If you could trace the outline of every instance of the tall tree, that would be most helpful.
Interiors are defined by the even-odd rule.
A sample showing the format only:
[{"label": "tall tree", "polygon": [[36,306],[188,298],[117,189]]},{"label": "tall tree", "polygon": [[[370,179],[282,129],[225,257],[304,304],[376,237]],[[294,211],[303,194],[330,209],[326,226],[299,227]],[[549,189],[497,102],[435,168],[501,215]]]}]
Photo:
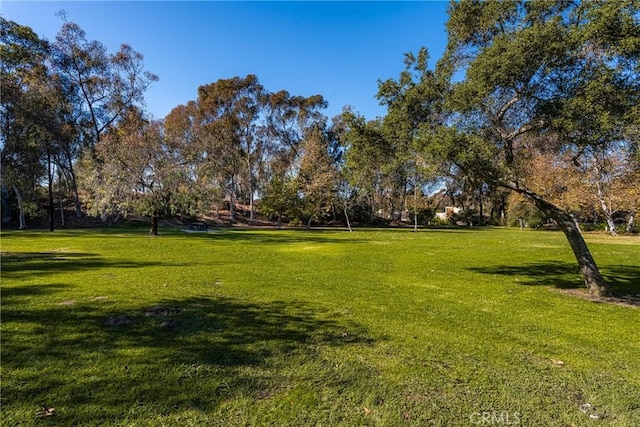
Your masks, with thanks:
[{"label": "tall tree", "polygon": [[174,197],[179,179],[176,166],[165,145],[162,130],[162,122],[146,119],[140,110],[132,108],[116,126],[110,126],[102,139],[95,147],[95,158],[87,155],[85,159],[84,185],[98,195],[99,203],[90,206],[95,213],[103,212],[108,209],[123,215],[133,213],[150,218],[151,226],[150,235],[158,235],[158,220],[160,215],[175,213],[175,201]]},{"label": "tall tree", "polygon": [[[640,50],[638,17],[638,4],[633,1],[604,2],[587,0],[580,2],[477,1],[469,0],[450,3],[447,29],[449,37],[447,50],[440,66],[444,72],[456,77],[464,73],[464,79],[455,83],[447,99],[451,114],[448,123],[456,126],[441,129],[432,141],[434,148],[466,174],[481,177],[484,181],[519,193],[556,222],[565,234],[576,258],[590,295],[606,295],[609,290],[576,224],[570,214],[543,197],[530,187],[522,173],[528,143],[543,144],[554,153],[573,152],[577,161],[588,148],[623,138],[628,122],[625,111],[639,101],[638,56]],[[557,144],[548,146],[549,134]]]},{"label": "tall tree", "polygon": [[326,122],[326,117],[322,114],[321,110],[327,107],[327,103],[321,95],[315,95],[308,97],[290,95],[285,89],[274,93],[266,93],[263,114],[265,124],[263,128],[263,137],[265,141],[266,157],[264,172],[268,187],[270,187],[272,197],[274,188],[286,189],[281,184],[290,182],[297,173],[301,152],[301,146],[308,131],[318,124]]},{"label": "tall tree", "polygon": [[0,52],[2,65],[0,73],[2,97],[2,152],[3,182],[14,190],[18,199],[20,214],[20,229],[25,227],[23,203],[25,194],[35,194],[33,189],[39,185],[42,178],[46,176],[48,184],[48,196],[49,230],[54,231],[53,168],[62,147],[71,138],[72,134],[68,121],[69,103],[60,80],[47,66],[51,47],[46,41],[39,39],[31,29],[1,18],[2,48]]},{"label": "tall tree", "polygon": [[195,101],[191,101],[186,104],[174,108],[167,116],[164,121],[164,135],[167,154],[175,164],[181,180],[176,196],[179,200],[178,213],[193,216],[212,211],[222,202],[222,193],[220,185],[211,169],[213,165],[208,156],[208,152],[200,145],[197,123],[197,105]]},{"label": "tall tree", "polygon": [[2,161],[2,183],[13,190],[18,200],[19,216],[19,228],[25,228],[25,205],[35,196],[34,189],[45,173],[42,157],[43,148],[37,136],[42,129],[35,120],[40,112],[38,106],[42,98],[34,88],[46,78],[47,71],[44,65],[49,47],[47,42],[39,38],[31,29],[0,17],[0,90],[2,94],[0,101],[1,112],[0,117],[1,130],[0,134]]},{"label": "tall tree", "polygon": [[220,172],[230,200],[230,210],[231,220],[235,221],[235,202],[241,185],[244,184],[251,211],[251,220],[254,220],[254,202],[257,171],[263,152],[263,141],[260,139],[258,129],[264,90],[255,75],[249,75],[244,78],[221,79],[211,84],[200,86],[198,90],[198,123],[200,139],[202,147],[211,161],[216,164],[215,170]]},{"label": "tall tree", "polygon": [[76,206],[76,214],[78,218],[82,215],[80,199],[76,179],[75,163],[86,148],[92,156],[96,146],[109,127],[116,124],[131,107],[140,108],[144,107],[144,92],[158,77],[144,70],[142,54],[133,50],[128,44],[123,44],[115,54],[110,54],[101,42],[87,40],[85,31],[75,23],[67,21],[65,11],[60,11],[59,16],[65,21],[52,44],[51,54],[52,72],[57,75],[71,108],[66,114],[66,121],[74,123],[74,137],[66,140],[60,147],[60,152],[57,157],[58,165],[69,179]]},{"label": "tall tree", "polygon": [[76,102],[77,124],[82,132],[82,143],[91,150],[100,140],[104,132],[119,119],[133,106],[139,108],[143,107],[145,90],[154,82],[158,80],[157,76],[144,70],[142,54],[133,50],[128,44],[123,44],[115,54],[109,54],[105,46],[98,41],[87,40],[85,31],[77,24],[66,20],[66,15],[61,12],[64,23],[52,46],[53,50],[52,55],[55,70],[67,80],[68,89],[74,93]]},{"label": "tall tree", "polygon": [[312,221],[322,216],[331,210],[332,205],[335,201],[339,179],[338,170],[331,154],[330,141],[324,128],[320,126],[316,126],[308,131],[303,144],[303,152],[297,177],[298,183],[298,190],[301,201],[301,213],[306,222],[306,227],[310,228]]},{"label": "tall tree", "polygon": [[414,197],[413,203],[414,224],[417,229],[417,198],[428,181],[436,178],[434,163],[425,157],[425,152],[421,147],[423,139],[418,138],[419,132],[430,133],[441,123],[442,117],[441,110],[442,96],[447,81],[440,81],[434,72],[428,68],[428,51],[423,46],[416,55],[409,53],[405,54],[405,68],[397,80],[391,79],[379,83],[379,87],[377,97],[381,104],[386,106],[388,111],[383,120],[382,130],[390,146],[390,151],[394,156],[388,160],[388,168],[387,172],[393,179],[402,198],[403,210],[409,210],[407,197],[410,192]]},{"label": "tall tree", "polygon": [[344,151],[344,156],[342,168],[342,175],[358,195],[365,200],[368,210],[367,220],[371,219],[372,215],[381,208],[379,202],[382,197],[384,181],[384,170],[387,158],[393,156],[382,130],[382,124],[380,120],[371,121],[367,122],[365,118],[350,108],[345,108],[341,114],[333,120],[335,128],[340,128],[338,137]]}]

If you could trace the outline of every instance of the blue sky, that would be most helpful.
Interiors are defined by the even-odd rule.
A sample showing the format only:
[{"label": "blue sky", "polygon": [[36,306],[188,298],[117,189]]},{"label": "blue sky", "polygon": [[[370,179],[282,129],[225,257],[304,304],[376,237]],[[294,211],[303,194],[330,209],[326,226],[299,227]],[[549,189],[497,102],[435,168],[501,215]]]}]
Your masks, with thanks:
[{"label": "blue sky", "polygon": [[146,93],[147,109],[157,118],[164,118],[172,108],[197,97],[197,87],[220,79],[256,74],[265,88],[271,91],[286,90],[295,95],[322,94],[330,104],[325,113],[331,118],[339,113],[345,105],[351,105],[369,120],[385,114],[375,98],[378,79],[396,78],[403,69],[403,53],[428,47],[432,65],[441,56],[446,44],[445,26],[447,1],[399,2],[283,2],[153,1],[71,2],[51,1],[39,2],[2,0],[0,12],[5,18],[30,27],[40,36],[52,41],[63,23],[55,13],[65,9],[69,21],[75,22],[85,30],[88,39],[101,41],[111,52],[115,52],[121,43],[127,43],[144,55],[145,68],[161,78]]}]

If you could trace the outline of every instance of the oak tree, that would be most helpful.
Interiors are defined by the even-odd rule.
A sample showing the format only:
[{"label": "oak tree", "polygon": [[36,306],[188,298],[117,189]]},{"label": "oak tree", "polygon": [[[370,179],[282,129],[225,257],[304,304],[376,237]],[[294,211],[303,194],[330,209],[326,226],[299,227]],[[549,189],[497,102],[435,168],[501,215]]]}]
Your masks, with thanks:
[{"label": "oak tree", "polygon": [[[447,29],[449,37],[447,51],[439,66],[452,77],[453,87],[446,100],[450,114],[447,124],[431,139],[436,150],[462,171],[520,194],[557,223],[565,234],[577,260],[589,292],[594,295],[606,295],[609,290],[574,220],[569,213],[538,194],[527,182],[523,174],[526,144],[544,144],[553,154],[572,153],[579,162],[585,151],[615,140],[622,140],[629,121],[626,111],[637,103],[639,94],[638,67],[639,40],[638,3],[631,1],[604,2],[598,1],[568,2],[489,1],[485,2],[469,0],[450,3]],[[550,136],[556,145],[547,145]]]}]

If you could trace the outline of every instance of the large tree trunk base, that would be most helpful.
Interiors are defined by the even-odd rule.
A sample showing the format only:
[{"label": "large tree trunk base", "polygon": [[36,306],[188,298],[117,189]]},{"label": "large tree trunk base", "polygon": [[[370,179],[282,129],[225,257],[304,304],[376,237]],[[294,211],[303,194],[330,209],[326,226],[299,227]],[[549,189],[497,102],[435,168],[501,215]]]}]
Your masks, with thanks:
[{"label": "large tree trunk base", "polygon": [[576,223],[571,215],[558,207],[543,199],[535,193],[527,189],[519,187],[516,183],[507,187],[526,197],[530,201],[541,211],[546,215],[556,221],[559,227],[564,233],[577,261],[587,289],[590,296],[597,297],[604,297],[610,295],[610,290],[599,270],[584,240]]},{"label": "large tree trunk base", "polygon": [[158,219],[157,215],[153,215],[151,218],[151,228],[149,234],[152,236],[158,236]]}]

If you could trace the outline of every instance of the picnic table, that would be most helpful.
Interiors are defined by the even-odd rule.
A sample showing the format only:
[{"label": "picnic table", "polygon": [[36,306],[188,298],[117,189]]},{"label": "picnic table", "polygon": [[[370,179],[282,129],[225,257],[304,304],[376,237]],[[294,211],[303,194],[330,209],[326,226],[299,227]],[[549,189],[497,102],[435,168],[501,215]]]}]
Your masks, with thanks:
[{"label": "picnic table", "polygon": [[208,230],[206,223],[202,222],[194,222],[189,224],[189,230],[196,231],[200,231],[207,232]]}]

